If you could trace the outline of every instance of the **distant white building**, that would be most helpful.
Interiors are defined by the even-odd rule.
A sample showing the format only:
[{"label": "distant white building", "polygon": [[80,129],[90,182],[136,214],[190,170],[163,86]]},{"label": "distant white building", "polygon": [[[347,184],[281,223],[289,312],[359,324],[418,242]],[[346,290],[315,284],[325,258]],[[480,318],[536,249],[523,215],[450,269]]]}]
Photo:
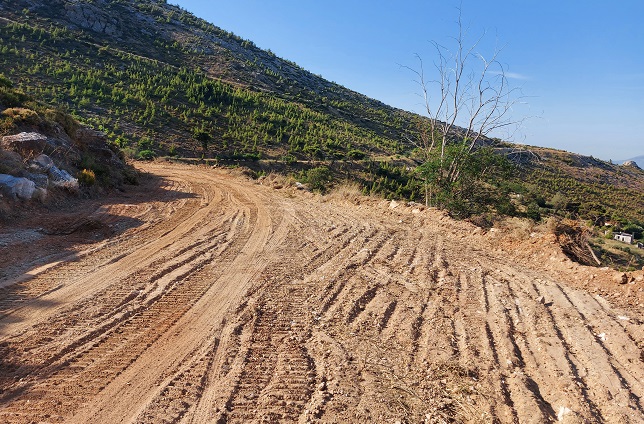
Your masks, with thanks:
[{"label": "distant white building", "polygon": [[625,243],[632,244],[633,240],[633,234],[623,233],[619,232],[614,234],[614,239]]}]

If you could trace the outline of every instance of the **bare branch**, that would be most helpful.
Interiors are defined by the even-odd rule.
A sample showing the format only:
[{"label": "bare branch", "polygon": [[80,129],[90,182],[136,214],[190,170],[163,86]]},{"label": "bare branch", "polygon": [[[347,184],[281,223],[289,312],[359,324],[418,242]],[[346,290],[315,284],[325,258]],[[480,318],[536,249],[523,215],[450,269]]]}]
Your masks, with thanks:
[{"label": "bare branch", "polygon": [[[526,118],[514,119],[515,106],[524,98],[518,89],[510,87],[505,67],[498,59],[501,49],[497,48],[488,59],[477,51],[487,33],[483,32],[472,44],[468,44],[468,30],[463,24],[461,7],[458,7],[457,35],[451,38],[455,50],[453,50],[432,40],[431,44],[435,51],[432,76],[428,77],[421,57],[416,55],[419,65],[417,69],[405,67],[415,73],[421,91],[428,120],[428,131],[421,131],[420,145],[424,146],[426,160],[440,148],[438,178],[454,182],[459,178],[460,170],[464,163],[482,141],[495,131],[514,128],[516,132]],[[446,164],[446,149],[455,139],[460,139],[463,143],[455,153],[453,148],[450,159]]]}]

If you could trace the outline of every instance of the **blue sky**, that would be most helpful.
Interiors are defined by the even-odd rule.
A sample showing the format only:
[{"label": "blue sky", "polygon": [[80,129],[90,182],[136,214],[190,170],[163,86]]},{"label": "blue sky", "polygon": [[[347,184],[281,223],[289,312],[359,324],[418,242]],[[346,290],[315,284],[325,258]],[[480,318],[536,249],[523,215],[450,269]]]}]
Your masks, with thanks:
[{"label": "blue sky", "polygon": [[462,19],[473,39],[486,34],[478,52],[488,57],[497,45],[503,48],[499,58],[512,78],[511,83],[522,90],[527,104],[517,107],[516,116],[530,116],[513,141],[533,145],[552,147],[605,159],[627,159],[644,153],[644,1],[546,0],[442,1],[328,0],[322,1],[258,0],[214,1],[210,0],[169,0],[185,9],[274,53],[332,81],[396,107],[422,113],[422,102],[412,73],[399,65],[416,67],[416,53],[428,64],[436,57],[430,41],[445,43],[457,32],[458,5],[462,7]]}]

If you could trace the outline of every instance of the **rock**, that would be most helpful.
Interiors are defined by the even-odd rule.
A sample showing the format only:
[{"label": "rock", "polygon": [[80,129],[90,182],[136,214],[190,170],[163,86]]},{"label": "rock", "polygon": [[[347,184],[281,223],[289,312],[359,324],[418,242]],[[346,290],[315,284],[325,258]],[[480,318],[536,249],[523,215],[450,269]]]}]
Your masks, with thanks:
[{"label": "rock", "polygon": [[48,193],[47,189],[39,187],[36,187],[33,194],[32,199],[37,200],[41,202],[45,202]]},{"label": "rock", "polygon": [[47,175],[43,174],[26,173],[25,177],[34,182],[37,188],[47,189],[49,185],[49,179]]},{"label": "rock", "polygon": [[394,209],[398,207],[399,205],[399,203],[394,200],[392,200],[389,205],[390,210],[391,209]]},{"label": "rock", "polygon": [[26,133],[28,132],[23,132],[16,135],[6,136],[2,137],[2,141],[0,143],[0,147],[7,150],[12,150],[19,153],[24,156],[29,156],[35,154],[40,154],[47,147],[47,137],[39,133],[34,132]]},{"label": "rock", "polygon": [[630,160],[623,162],[622,166],[626,167],[630,167],[638,169],[640,169],[640,168],[635,161]]},{"label": "rock", "polygon": [[5,174],[0,174],[0,186],[8,195],[14,199],[31,200],[33,196],[36,186],[34,182],[26,178],[16,177]]},{"label": "rock", "polygon": [[615,275],[614,279],[617,283],[622,284],[627,284],[629,281],[629,277],[627,273],[619,274],[619,273]]},{"label": "rock", "polygon": [[53,165],[49,170],[49,175],[51,179],[51,183],[53,186],[76,190],[80,187],[77,179],[71,176],[67,171],[60,169]]},{"label": "rock", "polygon": [[43,172],[47,172],[53,165],[54,167],[54,161],[48,156],[44,154],[40,154],[32,161],[32,165],[33,165]]},{"label": "rock", "polygon": [[[83,3],[74,3],[70,4],[66,4],[65,7],[68,18],[77,25],[82,28],[112,36],[121,37],[123,34],[119,27],[119,23],[107,13],[101,11],[100,7],[105,6]],[[98,1],[99,4],[104,2]]]}]

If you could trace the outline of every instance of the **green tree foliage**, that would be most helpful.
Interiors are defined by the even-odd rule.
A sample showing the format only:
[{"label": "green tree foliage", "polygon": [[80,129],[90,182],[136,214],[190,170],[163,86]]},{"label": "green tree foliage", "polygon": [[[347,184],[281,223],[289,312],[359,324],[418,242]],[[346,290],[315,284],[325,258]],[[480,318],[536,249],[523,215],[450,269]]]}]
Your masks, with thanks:
[{"label": "green tree foliage", "polygon": [[0,87],[3,88],[12,88],[13,86],[13,84],[11,80],[7,78],[4,74],[0,73]]},{"label": "green tree foliage", "polygon": [[[329,114],[322,101],[304,102],[233,85],[210,77],[185,61],[181,66],[172,54],[177,48],[176,57],[192,57],[176,46],[164,45],[151,52],[164,60],[149,59],[110,47],[101,47],[84,41],[75,34],[63,28],[41,28],[28,24],[0,23],[0,67],[22,90],[52,103],[67,107],[84,123],[104,130],[116,145],[139,152],[138,141],[142,136],[149,136],[155,143],[143,150],[155,153],[163,150],[163,146],[184,145],[183,151],[197,151],[185,145],[189,140],[218,157],[224,158],[245,155],[261,156],[278,159],[286,154],[299,159],[356,159],[362,151],[387,155],[399,153],[405,148],[399,139],[379,133],[363,125],[357,125],[351,120]],[[379,124],[402,131],[403,122],[371,110],[358,111],[359,104],[341,106],[374,119]],[[147,13],[162,13],[157,6],[136,4]],[[194,137],[194,128],[211,136],[209,140]],[[196,20],[192,24],[203,26],[204,22]]]},{"label": "green tree foliage", "polygon": [[202,153],[206,154],[208,150],[208,145],[210,141],[212,138],[210,134],[206,131],[198,129],[200,130],[194,130],[193,135],[195,138],[200,144],[202,148]]},{"label": "green tree foliage", "polygon": [[301,175],[301,179],[306,183],[307,183],[310,189],[318,192],[325,193],[328,189],[333,179],[331,171],[328,167],[316,167],[303,172]]},{"label": "green tree foliage", "polygon": [[[469,151],[467,143],[454,143],[446,146],[442,152],[435,150],[428,155],[427,159],[418,169],[419,175],[428,187],[428,196],[430,204],[449,210],[452,215],[460,218],[464,218],[494,209],[500,209],[506,214],[513,214],[514,209],[509,200],[509,193],[502,183],[510,177],[513,168],[511,164],[504,156],[497,154],[489,147],[484,147]],[[462,164],[457,168],[444,167],[444,163],[450,163],[458,161]]]},{"label": "green tree foliage", "polygon": [[644,229],[642,226],[632,223],[629,224],[623,227],[623,232],[625,232],[633,235],[635,239],[642,239]]}]

